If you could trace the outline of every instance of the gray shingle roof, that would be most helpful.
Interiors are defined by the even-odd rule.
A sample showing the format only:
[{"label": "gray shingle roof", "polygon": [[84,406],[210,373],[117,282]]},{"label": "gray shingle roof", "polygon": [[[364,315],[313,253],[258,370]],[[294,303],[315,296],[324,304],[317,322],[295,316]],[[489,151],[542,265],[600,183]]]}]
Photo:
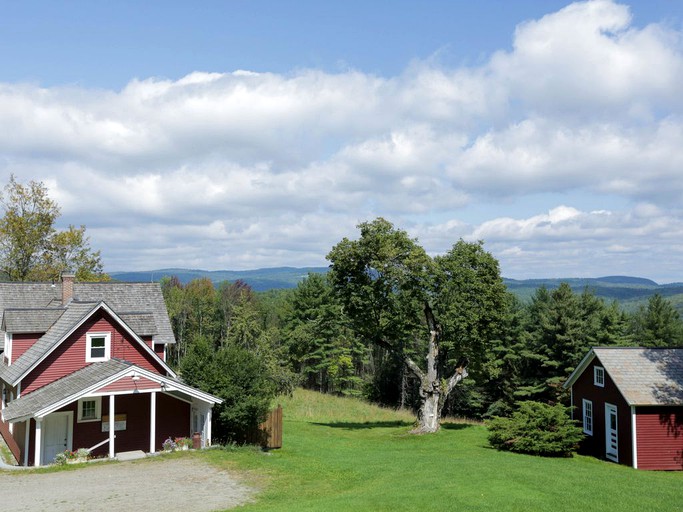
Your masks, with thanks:
[{"label": "gray shingle roof", "polygon": [[91,364],[71,374],[53,382],[25,396],[20,397],[12,402],[3,410],[2,415],[5,421],[10,421],[31,416],[47,407],[81,393],[86,389],[133,366],[132,363],[116,359],[111,359],[105,362]]},{"label": "gray shingle roof", "polygon": [[5,310],[2,321],[2,326],[5,331],[11,333],[45,333],[66,310],[60,307],[58,308],[10,309]]},{"label": "gray shingle roof", "polygon": [[158,332],[154,318],[153,313],[118,313],[118,315],[134,332],[140,336],[153,336]]},{"label": "gray shingle roof", "polygon": [[[117,314],[128,312],[145,313],[151,315],[154,320],[154,328],[150,327],[149,318],[131,320],[146,332],[137,332],[133,325],[128,325],[140,336],[152,335],[156,344],[173,344],[175,340],[159,283],[77,283],[73,284],[73,297],[75,301],[94,302],[104,301]],[[0,312],[10,309],[36,309],[55,308],[61,306],[62,283],[0,283]],[[4,348],[4,331],[0,331],[0,349]]]},{"label": "gray shingle roof", "polygon": [[174,337],[160,285],[156,283],[74,283],[74,299],[85,301],[103,301],[117,313],[122,312],[147,312],[152,314],[155,322],[157,331],[154,335],[154,342],[158,344],[175,343]]},{"label": "gray shingle roof", "polygon": [[683,349],[625,348],[610,347],[612,348],[594,348],[593,351],[626,400],[631,405],[683,405]]}]

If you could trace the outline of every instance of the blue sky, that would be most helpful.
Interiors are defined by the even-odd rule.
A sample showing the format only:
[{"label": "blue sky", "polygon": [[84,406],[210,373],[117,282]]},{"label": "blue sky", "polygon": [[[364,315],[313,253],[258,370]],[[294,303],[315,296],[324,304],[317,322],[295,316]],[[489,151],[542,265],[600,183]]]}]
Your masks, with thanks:
[{"label": "blue sky", "polygon": [[326,265],[324,256],[341,237],[356,237],[356,223],[382,215],[413,234],[433,255],[447,250],[458,238],[483,239],[507,277],[562,277],[625,274],[652,278],[660,282],[682,281],[683,245],[683,117],[683,3],[668,0],[632,2],[487,1],[288,2],[247,0],[215,2],[0,2],[0,171],[5,182],[12,172],[21,180],[42,180],[63,209],[63,223],[86,224],[93,246],[101,249],[107,270],[138,270],[177,266],[210,269],[240,269],[274,266]]}]

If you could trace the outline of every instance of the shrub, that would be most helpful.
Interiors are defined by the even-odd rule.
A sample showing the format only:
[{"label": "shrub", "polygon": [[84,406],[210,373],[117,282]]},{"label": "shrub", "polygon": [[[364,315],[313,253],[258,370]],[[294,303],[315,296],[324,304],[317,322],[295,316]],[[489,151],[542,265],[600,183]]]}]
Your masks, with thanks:
[{"label": "shrub", "polygon": [[187,383],[222,398],[224,402],[215,406],[213,410],[214,427],[213,434],[213,441],[245,443],[250,435],[264,419],[277,390],[277,386],[266,360],[257,351],[231,345],[215,350],[206,340],[198,339],[190,349],[181,364],[181,373]]},{"label": "shrub", "polygon": [[520,453],[548,456],[571,456],[576,449],[583,436],[582,429],[575,424],[569,417],[567,408],[560,404],[553,406],[542,403],[530,401],[520,402],[518,409],[509,418],[496,417],[487,422],[489,433],[488,439],[490,444],[499,450],[507,450]]},{"label": "shrub", "polygon": [[53,463],[57,465],[64,465],[71,461],[85,461],[91,458],[90,452],[84,448],[79,448],[78,450],[74,451],[67,450],[63,452],[58,453],[55,457]]}]

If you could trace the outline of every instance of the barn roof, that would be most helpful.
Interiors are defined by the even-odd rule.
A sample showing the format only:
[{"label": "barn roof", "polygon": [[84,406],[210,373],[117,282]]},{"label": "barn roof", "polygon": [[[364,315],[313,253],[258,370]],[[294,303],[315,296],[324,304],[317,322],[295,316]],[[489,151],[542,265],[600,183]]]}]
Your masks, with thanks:
[{"label": "barn roof", "polygon": [[589,352],[563,386],[568,389],[585,370],[596,356],[629,405],[683,405],[683,348],[598,347]]}]

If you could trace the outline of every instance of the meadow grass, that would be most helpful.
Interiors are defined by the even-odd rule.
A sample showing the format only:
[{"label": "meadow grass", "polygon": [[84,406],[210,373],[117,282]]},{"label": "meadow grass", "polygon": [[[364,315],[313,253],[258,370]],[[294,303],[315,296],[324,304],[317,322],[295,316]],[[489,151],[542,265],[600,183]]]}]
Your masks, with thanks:
[{"label": "meadow grass", "polygon": [[292,398],[282,398],[284,417],[284,447],[266,453],[252,448],[232,448],[206,451],[199,455],[220,466],[243,471],[245,481],[260,488],[256,503],[243,507],[247,511],[398,511],[409,510],[432,511],[575,511],[643,511],[675,510],[683,508],[683,474],[679,472],[656,472],[640,471],[582,456],[567,459],[535,457],[496,451],[488,446],[485,426],[462,423],[445,423],[437,434],[418,436],[409,434],[414,418],[410,413],[377,408],[359,400],[338,398],[298,389]]}]

